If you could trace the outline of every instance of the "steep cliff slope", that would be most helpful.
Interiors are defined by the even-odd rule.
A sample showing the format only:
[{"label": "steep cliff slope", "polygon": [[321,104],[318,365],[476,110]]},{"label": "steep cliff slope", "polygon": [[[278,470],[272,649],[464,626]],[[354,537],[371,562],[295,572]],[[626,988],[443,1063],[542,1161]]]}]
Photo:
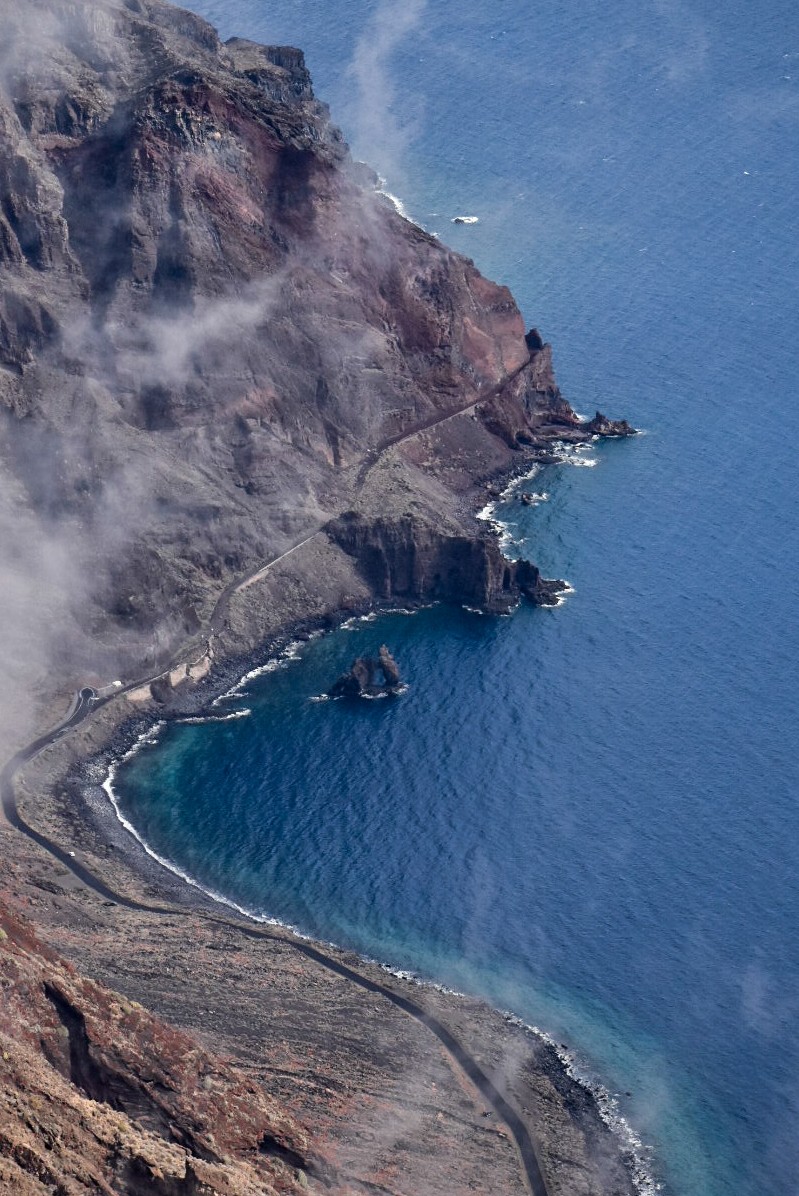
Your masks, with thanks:
[{"label": "steep cliff slope", "polygon": [[[93,670],[101,679],[159,658],[201,623],[224,584],[350,508],[364,509],[362,464],[395,442],[481,400],[473,425],[455,446],[462,478],[505,466],[519,446],[578,422],[554,386],[548,349],[534,333],[528,339],[510,292],[484,279],[472,264],[399,216],[376,192],[369,170],[353,162],[325,107],[316,101],[300,51],[234,40],[223,45],[205,21],[155,0],[0,0],[0,271],[0,527],[6,547],[3,567],[4,621],[13,631],[4,687],[27,688]],[[453,458],[452,435],[423,459],[408,456],[405,466],[444,478]],[[416,515],[435,523],[443,505],[417,497]]]},{"label": "steep cliff slope", "polygon": [[[450,599],[506,611],[520,596],[550,602],[554,590],[528,562],[510,563],[470,515],[477,489],[554,439],[626,434],[627,425],[579,421],[557,390],[548,345],[525,327],[510,293],[395,212],[377,192],[369,169],[351,160],[295,49],[220,40],[206,22],[158,0],[0,0],[0,614],[5,634],[0,673],[0,754],[64,715],[64,694],[78,683],[140,678],[163,669],[192,636],[197,678],[205,675],[213,655],[234,657],[295,620],[388,599]],[[0,1191],[228,1196],[312,1189],[513,1192],[527,1190],[516,1147],[442,1037],[431,1039],[427,1014],[408,1018],[408,998],[388,999],[380,971],[324,955],[280,932],[255,938],[247,926],[172,917],[169,909],[105,900],[109,893],[153,891],[60,786],[67,755],[94,750],[153,694],[145,685],[83,723],[81,739],[59,738],[18,784],[25,815],[54,841],[0,825],[9,901],[34,912],[43,937],[128,994],[127,1000],[82,977],[0,902]],[[428,994],[531,1123],[553,1193],[629,1193],[629,1176],[595,1108],[549,1051],[483,1008]],[[135,1003],[138,996],[196,1037],[169,1029]],[[245,1075],[214,1056],[220,1047],[238,1056]],[[156,693],[169,700],[173,682],[161,676]],[[91,870],[112,886],[92,892]],[[313,1145],[294,1113],[311,1124]]]},{"label": "steep cliff slope", "polygon": [[186,1035],[163,1025],[136,1004],[82,977],[38,941],[31,927],[0,906],[0,1073],[0,1191],[24,1196],[112,1192],[127,1196],[261,1196],[305,1190],[298,1178],[321,1167],[309,1156],[307,1132],[250,1080],[204,1050]]}]

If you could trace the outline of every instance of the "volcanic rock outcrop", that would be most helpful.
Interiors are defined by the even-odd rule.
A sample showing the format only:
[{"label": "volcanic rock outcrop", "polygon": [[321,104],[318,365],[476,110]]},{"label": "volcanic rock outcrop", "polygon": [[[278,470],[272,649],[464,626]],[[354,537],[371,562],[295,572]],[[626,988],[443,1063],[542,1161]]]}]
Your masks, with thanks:
[{"label": "volcanic rock outcrop", "polygon": [[[223,586],[348,509],[386,514],[360,487],[363,469],[394,444],[406,470],[416,520],[439,524],[442,501],[425,501],[419,471],[457,489],[508,469],[524,448],[616,429],[582,425],[554,383],[549,348],[535,330],[527,334],[510,291],[483,278],[473,264],[397,214],[374,190],[369,170],[354,164],[324,105],[316,100],[300,51],[234,39],[224,44],[204,20],[157,0],[0,0],[3,38],[0,54],[0,529],[13,548],[18,656],[6,658],[7,686],[25,675],[28,688],[93,670],[101,679],[161,660],[206,617]],[[413,434],[443,427],[430,453]],[[484,548],[464,549],[463,574],[472,551],[483,569]],[[437,592],[456,592],[443,575]]]},{"label": "volcanic rock outcrop", "polygon": [[527,560],[511,561],[504,557],[494,538],[447,534],[409,514],[395,520],[377,518],[367,519],[355,512],[349,512],[327,527],[328,533],[354,559],[377,597],[383,600],[400,599],[413,601],[434,600],[457,602],[493,613],[508,613],[523,595],[537,605],[554,605],[566,586],[566,582],[543,579],[537,568]]},{"label": "volcanic rock outcrop", "polygon": [[611,420],[604,416],[601,412],[597,411],[594,418],[585,425],[586,430],[597,436],[619,438],[634,435],[637,430],[625,420]]},{"label": "volcanic rock outcrop", "polygon": [[[95,750],[155,692],[162,699],[308,617],[320,621],[382,601],[450,600],[504,613],[522,597],[554,603],[563,584],[544,580],[532,563],[506,561],[495,538],[474,520],[475,500],[525,461],[553,459],[552,444],[633,432],[600,416],[582,423],[557,389],[549,346],[525,325],[510,293],[392,209],[315,98],[300,50],[220,39],[208,23],[159,0],[0,0],[0,615],[5,633],[0,675],[0,748],[5,758],[62,718],[74,687],[124,681],[116,698],[82,725],[83,750]],[[392,1088],[411,1033],[399,1000],[390,1031],[372,983],[350,1017],[344,967],[290,981],[290,936],[275,941],[267,963],[242,928],[225,931],[230,964],[153,902],[153,886],[121,860],[53,773],[23,795],[27,814],[65,844],[57,871],[42,834],[32,831],[33,873],[24,861],[16,887],[62,949],[94,974],[127,985],[181,1025],[205,1028],[207,1051],[39,946],[29,928],[1,909],[0,1187],[18,1193],[227,1196],[324,1187],[328,1173],[285,1103],[308,1111],[348,1163],[352,1191],[400,1191],[410,1173],[428,1190],[526,1191],[515,1149],[501,1127],[488,1127],[464,1076],[431,1047],[421,1021],[409,1085]],[[538,1111],[549,1175],[589,1175],[584,1191],[600,1191],[591,1143],[605,1132],[591,1108],[591,1142],[573,1121],[558,1062],[550,1059]],[[213,1055],[220,1038],[261,1076],[258,1084]],[[77,853],[112,885],[92,892],[69,866]],[[115,884],[145,892],[150,905],[129,901],[119,931]],[[505,1026],[490,1030],[487,1069],[502,1068]],[[17,830],[0,825],[8,871],[20,850]],[[400,1109],[403,1132],[383,1142],[387,1108]],[[382,650],[378,665],[389,689],[399,682],[394,661]],[[483,1015],[478,1009],[468,1032],[480,1041]],[[374,662],[357,671],[367,686],[375,681]],[[415,1074],[424,1065],[424,1100]]]},{"label": "volcanic rock outcrop", "polygon": [[365,656],[356,657],[349,671],[341,676],[328,691],[330,697],[357,697],[396,693],[401,683],[400,672],[395,660],[386,645],[381,645],[377,658]]},{"label": "volcanic rock outcrop", "polygon": [[311,1157],[307,1132],[254,1082],[177,1030],[166,1027],[136,1003],[79,976],[75,969],[42,944],[31,927],[0,904],[0,1073],[0,1191],[23,1196],[112,1192],[127,1196],[263,1196],[307,1190],[300,1177],[317,1172],[321,1162]]}]

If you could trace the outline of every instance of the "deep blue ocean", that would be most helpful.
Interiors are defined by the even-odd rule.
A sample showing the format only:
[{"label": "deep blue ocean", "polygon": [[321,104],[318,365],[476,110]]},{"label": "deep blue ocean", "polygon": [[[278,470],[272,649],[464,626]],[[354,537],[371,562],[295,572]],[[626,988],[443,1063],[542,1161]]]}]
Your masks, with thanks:
[{"label": "deep blue ocean", "polygon": [[[173,726],[120,770],[116,785],[125,810],[151,845],[202,881],[248,907],[494,1002],[571,1044],[584,1066],[619,1094],[622,1112],[653,1150],[656,1176],[675,1196],[794,1196],[799,1190],[799,661],[795,414],[799,256],[799,8],[785,0],[614,0],[603,6],[437,0],[379,5],[362,0],[193,0],[224,34],[303,46],[317,87],[359,155],[381,170],[412,216],[511,287],[526,317],[553,343],[559,383],[578,411],[630,418],[647,435],[593,449],[595,467],[547,466],[526,486],[549,496],[534,508],[510,500],[501,511],[522,553],[576,588],[562,607],[490,619],[447,607],[361,623],[304,646],[299,659],[251,681],[218,711],[251,710],[249,718]],[[410,685],[399,700],[312,703],[356,654],[386,641]],[[456,214],[478,215],[478,225],[453,226]]]}]

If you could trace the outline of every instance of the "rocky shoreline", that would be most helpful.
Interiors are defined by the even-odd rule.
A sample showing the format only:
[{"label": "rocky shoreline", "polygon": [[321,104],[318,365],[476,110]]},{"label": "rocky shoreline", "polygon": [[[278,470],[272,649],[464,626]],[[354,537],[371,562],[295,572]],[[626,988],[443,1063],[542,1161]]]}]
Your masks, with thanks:
[{"label": "rocky shoreline", "polygon": [[[371,598],[357,608],[326,612],[315,619],[301,618],[268,638],[255,653],[225,657],[198,684],[172,693],[168,709],[153,700],[145,710],[132,711],[124,698],[108,704],[91,723],[77,730],[77,743],[58,742],[30,767],[23,791],[36,794],[36,824],[77,854],[95,873],[127,896],[165,903],[189,918],[210,917],[220,927],[218,902],[187,883],[148,856],[119,822],[100,786],[111,764],[162,718],[208,715],[216,698],[236,687],[241,678],[279,658],[293,643],[324,632],[342,620],[391,606]],[[606,1111],[582,1082],[569,1076],[569,1064],[554,1045],[479,1001],[400,977],[387,978],[385,967],[357,957],[328,943],[318,947],[358,974],[407,993],[459,1035],[482,1060],[514,1057],[513,1067],[493,1064],[491,1074],[522,1112],[545,1167],[548,1193],[628,1193],[647,1190],[640,1160],[609,1125]],[[89,972],[219,1049],[220,1044],[234,1057],[242,1055],[242,1043],[225,1029],[231,1005],[224,971],[216,970],[187,1001],[177,995],[198,987],[198,976],[208,969],[174,926],[155,946],[148,931],[149,972],[157,961],[158,982],[144,980],[135,962],[121,969],[108,939],[108,923],[117,920],[104,902],[103,926],[85,925],[86,913],[68,910],[70,887],[40,878],[38,882],[56,898],[47,917],[37,916],[40,932],[60,943],[67,934],[71,957]],[[481,1187],[484,1161],[463,1162],[471,1184],[485,1191],[517,1191],[508,1167],[507,1187]],[[288,927],[270,925],[269,935],[282,951],[308,943]],[[350,1175],[332,1182],[336,1191],[360,1191],[363,1177]],[[292,1110],[313,1130],[318,1109],[295,1103]],[[189,971],[175,975],[176,934]],[[426,1191],[440,1190],[426,1173],[430,1161],[419,1156],[413,1166],[424,1166]],[[452,1174],[448,1164],[441,1172],[441,1191],[451,1190]],[[403,1161],[404,1182],[414,1191],[414,1167]],[[269,988],[280,990],[282,979],[267,966]],[[369,1055],[374,1045],[359,1037],[355,1053]],[[325,1149],[337,1141],[340,1125],[324,1139]],[[231,921],[223,932],[234,939],[239,928]],[[481,1108],[478,1115],[483,1123],[494,1116]],[[216,1011],[212,1020],[202,1017],[202,1008]],[[277,1091],[282,1100],[290,1098],[282,1086]],[[129,927],[136,914],[123,915]],[[283,982],[297,983],[294,973]],[[240,981],[248,974],[249,957]],[[29,812],[23,792],[22,809]]]},{"label": "rocky shoreline", "polygon": [[160,718],[196,713],[291,641],[368,611],[447,600],[506,614],[523,598],[552,605],[564,584],[544,580],[531,562],[510,562],[475,517],[491,487],[560,444],[632,434],[624,422],[579,419],[556,387],[549,346],[524,324],[510,292],[387,207],[316,99],[300,50],[221,40],[207,23],[160,0],[31,0],[23,6],[0,0],[6,43],[0,50],[0,465],[0,524],[8,549],[9,647],[2,664],[5,823],[0,820],[0,964],[3,1085],[0,1089],[0,1188],[25,1196],[110,1191],[126,1196],[230,1196],[298,1192],[631,1196],[634,1162],[587,1090],[569,1076],[554,1047],[480,1002],[402,980],[372,962],[227,910],[150,859],[118,822],[100,785],[106,762]]},{"label": "rocky shoreline", "polygon": [[[54,861],[13,850],[13,905],[33,914],[40,934],[88,973],[255,1073],[263,1087],[298,1119],[322,1162],[292,1168],[306,1183],[344,1192],[366,1191],[389,1158],[406,1191],[447,1192],[462,1184],[486,1192],[530,1191],[514,1142],[474,1089],[468,1100],[470,1133],[409,1150],[405,1129],[381,1148],[379,1169],[365,1143],[373,1140],[375,1128],[353,1128],[351,1109],[363,1098],[363,1061],[372,1060],[368,1089],[395,1106],[399,1122],[416,1121],[420,1070],[430,1069],[429,1046],[416,1041],[413,1074],[404,1078],[407,1026],[386,1010],[368,1009],[368,1029],[337,1024],[326,969],[301,958],[308,942],[287,927],[269,926],[268,961],[261,940],[255,957],[238,910],[220,921],[219,903],[152,860],[119,822],[101,785],[110,764],[160,719],[208,714],[215,699],[300,641],[354,617],[398,605],[426,605],[438,595],[413,592],[409,578],[399,588],[375,586],[334,535],[326,542],[309,542],[282,567],[290,576],[269,576],[260,583],[276,591],[292,590],[309,573],[316,589],[298,591],[313,603],[264,628],[265,594],[257,600],[259,641],[253,645],[252,586],[234,599],[207,671],[195,680],[179,669],[177,685],[153,686],[150,694],[112,696],[96,713],[26,767],[17,790],[22,815],[124,899],[164,906],[160,916],[97,899]],[[318,949],[357,976],[408,995],[467,1044],[471,1056],[480,1059],[531,1135],[549,1195],[624,1196],[647,1189],[639,1159],[609,1126],[606,1112],[587,1088],[571,1077],[556,1047],[479,1001],[386,975],[384,968],[326,943]],[[317,1060],[318,1077],[300,1093],[253,1058],[255,1035],[267,1039],[277,1006],[295,1069],[302,1053]],[[463,1077],[450,1060],[448,1078],[433,1068],[437,1132],[449,1099],[463,1104]],[[320,582],[319,555],[331,565],[331,553],[346,573],[347,602],[334,604]],[[347,1116],[331,1117],[322,1097],[342,1084],[342,1075],[357,1077],[345,1085]],[[223,942],[218,955],[196,947],[195,938],[208,918]],[[462,496],[472,519],[486,493],[484,481]],[[532,454],[489,482],[494,486],[531,466]],[[250,983],[272,994],[267,1009],[255,1008]],[[495,537],[477,526],[473,543],[490,544],[501,560]],[[136,946],[124,961],[114,946],[119,938]],[[224,965],[227,952],[236,957],[236,985]],[[509,610],[521,595],[517,590],[495,609]],[[246,1026],[233,1014],[240,1002],[248,1009]],[[334,569],[325,574],[339,588],[342,576]],[[348,1009],[361,999],[339,994]],[[286,951],[300,957],[286,970]],[[297,994],[309,982],[314,995]],[[320,1051],[327,1051],[327,1064],[318,1064]],[[402,557],[403,537],[393,541]],[[466,1132],[459,1112],[459,1135]]]}]

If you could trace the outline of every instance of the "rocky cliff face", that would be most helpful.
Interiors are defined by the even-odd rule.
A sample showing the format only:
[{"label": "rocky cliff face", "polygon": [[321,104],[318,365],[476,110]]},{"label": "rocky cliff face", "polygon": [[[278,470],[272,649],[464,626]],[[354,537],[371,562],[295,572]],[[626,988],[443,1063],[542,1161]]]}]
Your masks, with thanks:
[{"label": "rocky cliff face", "polygon": [[347,553],[355,558],[372,591],[380,600],[445,601],[463,603],[488,612],[508,613],[523,595],[538,605],[554,605],[566,583],[543,579],[538,569],[527,561],[509,561],[502,554],[496,540],[486,537],[447,534],[409,515],[393,521],[383,518],[364,518],[353,511],[329,525],[329,534]]},{"label": "rocky cliff face", "polygon": [[[352,162],[295,49],[221,41],[206,22],[158,0],[0,0],[0,614],[5,634],[0,673],[0,753],[33,739],[33,725],[62,718],[67,689],[150,675],[175,660],[176,646],[195,637],[187,662],[169,671],[163,689],[205,676],[218,654],[233,657],[306,614],[317,620],[379,600],[452,600],[504,613],[522,596],[547,604],[560,590],[528,562],[509,562],[468,513],[474,490],[552,441],[631,432],[601,416],[583,425],[557,390],[549,347],[525,326],[510,293],[397,213],[376,192],[369,170]],[[414,1190],[524,1190],[518,1157],[503,1127],[488,1127],[479,1092],[431,1044],[422,1018],[408,1068],[409,1024],[398,1002],[389,1034],[368,982],[353,1024],[340,966],[319,964],[309,989],[307,959],[291,976],[289,942],[276,939],[268,963],[228,927],[237,970],[160,914],[161,929],[129,921],[108,932],[120,909],[46,878],[42,854],[20,866],[41,918],[41,893],[52,894],[51,935],[64,929],[87,967],[151,1001],[193,1031],[214,1014],[212,1050],[223,1040],[260,1074],[266,1089],[53,955],[0,902],[0,1189],[26,1194],[112,1191],[131,1196],[242,1196],[326,1186],[330,1174],[285,1106],[311,1115],[356,1178],[341,1191],[392,1190],[408,1176]],[[581,1188],[565,1178],[553,1191],[601,1191],[582,1131],[553,1086],[548,1061],[536,1116],[545,1128],[550,1176],[589,1175]],[[56,826],[48,794],[52,779],[27,796],[33,821]],[[70,808],[56,834],[85,853],[87,830]],[[92,866],[114,875],[125,866],[102,844]],[[5,857],[18,861],[19,837],[0,825]],[[506,1027],[489,1032],[500,1071]],[[383,1146],[387,1108],[403,1130]],[[516,1102],[526,1111],[533,1096],[525,1080]],[[95,717],[84,745],[105,733]],[[129,699],[146,703],[153,692],[144,686]],[[387,684],[394,663],[380,656]]]},{"label": "rocky cliff face", "polygon": [[85,978],[39,942],[31,928],[0,905],[0,1045],[0,1190],[20,1196],[112,1192],[127,1196],[246,1196],[298,1192],[308,1187],[300,1178],[325,1168],[310,1155],[307,1132],[254,1082],[204,1050],[188,1036],[157,1021],[140,1006]]},{"label": "rocky cliff face", "polygon": [[[14,623],[22,642],[16,673],[95,671],[102,678],[162,657],[207,614],[224,583],[359,503],[359,468],[366,458],[474,403],[482,442],[475,457],[472,429],[463,456],[507,466],[507,453],[579,423],[555,387],[548,348],[534,332],[527,337],[511,293],[483,278],[473,265],[400,216],[376,193],[368,171],[353,163],[325,107],[316,100],[300,51],[234,40],[223,45],[207,23],[157,0],[0,0],[4,36],[0,64],[0,525],[13,545]],[[433,474],[451,455],[451,447],[424,463]],[[45,652],[29,650],[49,628]]]}]

